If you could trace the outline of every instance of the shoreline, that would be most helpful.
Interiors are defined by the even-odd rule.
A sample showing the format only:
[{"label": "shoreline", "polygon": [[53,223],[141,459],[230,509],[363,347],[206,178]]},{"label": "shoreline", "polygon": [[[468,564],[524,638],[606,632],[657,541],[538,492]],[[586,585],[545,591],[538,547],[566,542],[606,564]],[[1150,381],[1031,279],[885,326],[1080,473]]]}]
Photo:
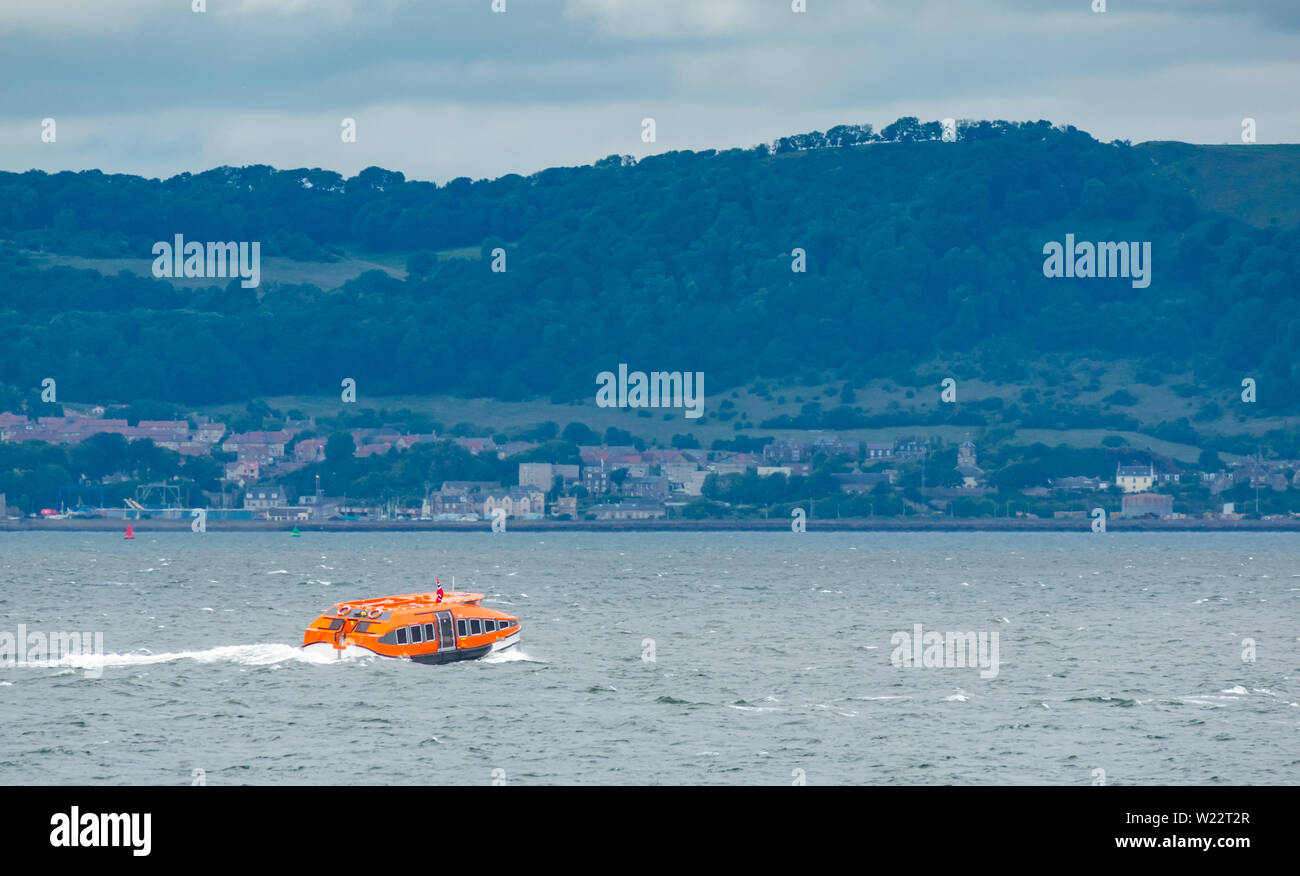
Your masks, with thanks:
[{"label": "shoreline", "polygon": [[[1075,532],[1092,534],[1090,519],[927,518],[844,518],[806,521],[807,532]],[[507,532],[704,532],[791,531],[790,520],[740,520],[545,521],[539,520],[511,520],[507,525]],[[379,521],[280,522],[208,520],[207,532],[291,532],[295,526],[303,533],[342,532],[434,532],[491,533],[491,522]],[[1300,532],[1300,518],[1271,520],[1221,520],[1217,519],[1129,520],[1108,518],[1107,532]],[[56,520],[25,519],[0,521],[0,532],[123,532],[128,523],[138,533],[191,531],[190,520],[133,520],[128,522],[106,519]]]}]

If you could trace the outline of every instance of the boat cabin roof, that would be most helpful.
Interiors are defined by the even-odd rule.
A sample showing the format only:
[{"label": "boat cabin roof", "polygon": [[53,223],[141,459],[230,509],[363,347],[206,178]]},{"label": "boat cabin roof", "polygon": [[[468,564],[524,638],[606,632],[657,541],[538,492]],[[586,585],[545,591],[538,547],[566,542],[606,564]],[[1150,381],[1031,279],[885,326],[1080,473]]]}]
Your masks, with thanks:
[{"label": "boat cabin roof", "polygon": [[[376,608],[391,612],[426,609],[439,604],[436,593],[416,593],[366,599],[345,601],[336,604],[331,608],[332,613],[346,613],[351,614],[359,610],[366,612]],[[478,606],[484,598],[484,594],[461,591],[444,592],[441,605],[469,605]]]}]

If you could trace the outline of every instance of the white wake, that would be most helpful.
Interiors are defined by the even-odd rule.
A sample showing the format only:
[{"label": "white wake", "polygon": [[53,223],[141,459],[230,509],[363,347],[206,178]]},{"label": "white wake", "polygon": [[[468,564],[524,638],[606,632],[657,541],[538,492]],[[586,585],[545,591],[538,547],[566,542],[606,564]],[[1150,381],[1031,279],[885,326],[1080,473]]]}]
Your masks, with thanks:
[{"label": "white wake", "polygon": [[[355,662],[376,659],[389,659],[363,648],[353,646],[341,651],[320,643],[307,648],[278,643],[230,645],[201,650],[155,653],[146,652],[106,654],[102,656],[90,654],[66,656],[58,659],[25,661],[14,665],[25,668],[98,669],[158,665],[188,660],[204,664],[226,663],[249,666],[265,666],[286,663],[326,664]],[[532,657],[517,646],[483,656],[481,662],[493,664],[519,662],[546,662]]]},{"label": "white wake", "polygon": [[155,653],[136,653],[96,655],[90,654],[72,655],[52,660],[24,662],[16,665],[25,667],[90,669],[155,665],[190,660],[200,663],[231,663],[240,665],[261,666],[292,662],[319,664],[351,661],[376,656],[373,652],[351,647],[340,653],[331,648],[309,648],[277,643],[220,646],[203,650]]},{"label": "white wake", "polygon": [[532,657],[525,653],[518,645],[503,650],[490,653],[481,658],[481,662],[494,664],[499,663],[522,662],[535,662],[539,663],[546,662]]}]

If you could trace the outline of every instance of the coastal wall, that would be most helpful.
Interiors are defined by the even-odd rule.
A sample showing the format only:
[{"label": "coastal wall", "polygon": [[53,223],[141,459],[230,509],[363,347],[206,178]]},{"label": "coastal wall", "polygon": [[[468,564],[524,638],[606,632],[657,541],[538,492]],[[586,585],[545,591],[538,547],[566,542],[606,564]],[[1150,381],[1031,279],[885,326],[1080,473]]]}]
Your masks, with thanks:
[{"label": "coastal wall", "polygon": [[[1091,520],[990,518],[844,518],[823,520],[807,519],[807,531],[933,531],[1049,532],[1068,531],[1091,533]],[[707,532],[716,531],[790,531],[789,520],[662,520],[635,521],[594,521],[510,520],[507,532],[546,532],[569,531],[602,532],[651,531]],[[246,521],[207,520],[207,532],[290,532],[295,526],[302,532],[490,532],[490,522],[377,521],[289,522]],[[1300,532],[1300,518],[1267,520],[1223,519],[1127,520],[1113,518],[1107,519],[1107,532],[1244,531]],[[29,519],[0,521],[0,532],[46,531],[123,532],[124,522],[103,519],[49,520]],[[129,521],[136,533],[190,531],[189,520],[147,520]]]}]

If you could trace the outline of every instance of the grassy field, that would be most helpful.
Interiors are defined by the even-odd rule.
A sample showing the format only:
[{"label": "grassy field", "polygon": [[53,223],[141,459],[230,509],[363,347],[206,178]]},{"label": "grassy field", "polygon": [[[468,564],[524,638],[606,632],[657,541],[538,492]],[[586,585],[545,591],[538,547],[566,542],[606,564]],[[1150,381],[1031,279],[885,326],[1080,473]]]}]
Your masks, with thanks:
[{"label": "grassy field", "polygon": [[[399,279],[406,278],[405,255],[385,254],[368,257],[354,256],[331,262],[296,261],[288,259],[268,256],[264,253],[261,259],[261,284],[275,283],[286,284],[311,284],[323,289],[333,289],[369,270],[381,270]],[[60,266],[99,271],[103,275],[115,275],[122,271],[144,276],[151,276],[153,257],[136,259],[96,259],[46,253],[26,253],[38,267],[46,268]],[[177,288],[193,289],[226,284],[227,279],[189,278],[167,278]]]},{"label": "grassy field", "polygon": [[[312,284],[323,290],[335,289],[367,271],[381,270],[398,279],[405,279],[407,253],[373,253],[344,249],[338,262],[300,261],[272,256],[263,251],[261,262],[261,284]],[[111,276],[123,271],[147,277],[152,275],[153,257],[139,258],[94,258],[29,251],[24,253],[40,268],[62,266],[95,271]],[[229,281],[203,278],[169,278],[169,282],[179,288],[195,289],[216,285],[223,286]],[[478,259],[481,255],[479,247],[463,247],[436,252],[439,259]]]},{"label": "grassy field", "polygon": [[[638,410],[596,407],[593,396],[572,404],[554,404],[543,398],[519,402],[434,396],[359,397],[356,405],[345,405],[336,397],[284,396],[264,399],[273,408],[283,411],[294,409],[315,417],[334,417],[345,409],[410,410],[431,415],[447,429],[462,422],[476,425],[480,434],[513,433],[550,420],[562,427],[580,421],[600,433],[613,426],[660,445],[669,445],[675,435],[692,434],[703,446],[738,435],[809,438],[806,430],[762,428],[757,424],[782,414],[797,416],[805,404],[816,400],[825,411],[839,406],[842,383],[766,386],[762,395],[755,394],[753,386],[707,395],[704,418],[689,420],[680,409]],[[994,384],[968,379],[958,381],[958,404],[998,398],[1027,410],[1034,405],[1025,399],[1028,391],[1042,401],[1072,406],[1093,406],[1104,412],[1121,412],[1148,423],[1190,417],[1204,404],[1208,394],[1186,399],[1173,390],[1178,378],[1155,387],[1135,383],[1122,366],[1098,375],[1099,363],[1079,362],[1069,369],[1042,363],[1031,371],[1056,374],[1057,385],[1051,388],[1040,381],[1024,385]],[[995,429],[999,442],[1061,444],[1083,447],[1101,447],[1104,439],[1116,437],[1135,450],[1146,450],[1186,462],[1195,462],[1201,448],[1130,431],[1090,428],[1058,429],[1031,428],[1012,430],[997,426],[998,413],[984,411],[992,426],[931,426],[841,430],[835,433],[849,441],[884,442],[913,437],[929,437],[953,444],[969,438],[979,444]],[[871,414],[925,413],[939,407],[939,376],[929,387],[904,387],[889,379],[874,380],[854,389],[854,405]],[[1226,413],[1216,420],[1194,424],[1201,434],[1260,432],[1286,425],[1283,419],[1251,418],[1230,403],[1237,397],[1229,386],[1215,396]],[[1121,389],[1131,394],[1137,403],[1119,406],[1102,401]],[[210,413],[234,413],[242,410],[242,404],[206,409]]]},{"label": "grassy field", "polygon": [[1259,227],[1296,228],[1300,223],[1300,175],[1295,170],[1295,144],[1271,145],[1239,143],[1217,146],[1152,141],[1136,147],[1148,152],[1164,173],[1183,184],[1197,205],[1203,209],[1226,214]]}]

